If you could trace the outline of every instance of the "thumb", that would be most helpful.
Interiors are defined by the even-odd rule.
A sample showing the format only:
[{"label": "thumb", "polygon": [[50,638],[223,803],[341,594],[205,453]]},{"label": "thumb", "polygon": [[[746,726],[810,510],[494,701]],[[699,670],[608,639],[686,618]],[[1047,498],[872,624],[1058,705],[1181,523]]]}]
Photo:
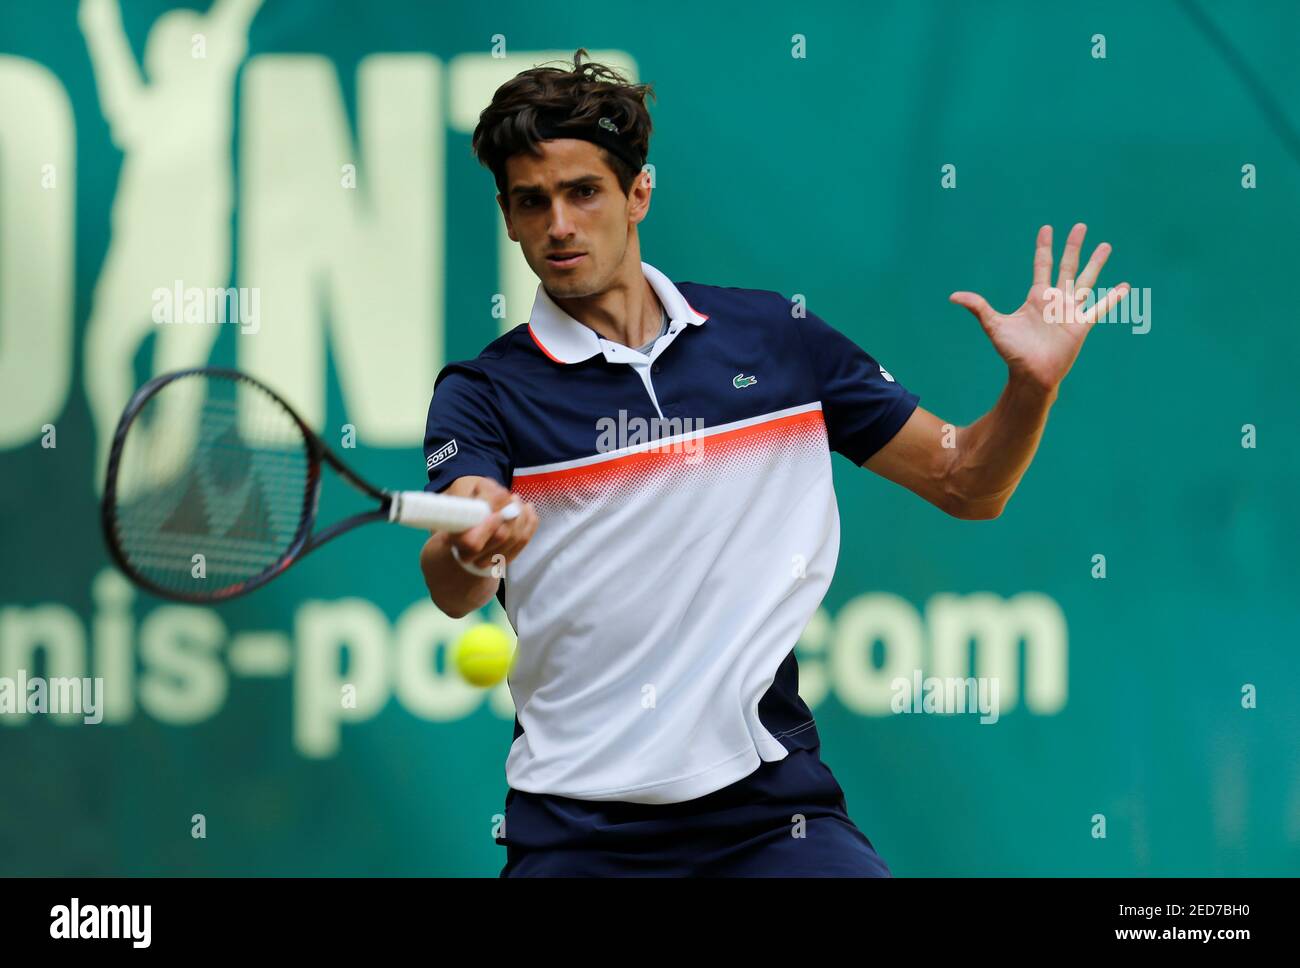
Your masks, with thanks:
[{"label": "thumb", "polygon": [[982,323],[994,314],[992,309],[984,298],[975,293],[962,291],[951,293],[949,298],[950,302],[964,307],[977,317]]}]

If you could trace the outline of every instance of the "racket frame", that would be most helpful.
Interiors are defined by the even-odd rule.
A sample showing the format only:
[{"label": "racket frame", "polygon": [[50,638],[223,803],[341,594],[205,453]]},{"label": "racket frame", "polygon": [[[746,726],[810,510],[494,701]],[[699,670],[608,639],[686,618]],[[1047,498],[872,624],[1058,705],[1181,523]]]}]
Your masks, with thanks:
[{"label": "racket frame", "polygon": [[[238,370],[218,367],[194,367],[165,373],[146,382],[131,397],[120,418],[111,442],[101,503],[101,526],[108,551],[115,564],[135,583],[161,597],[197,604],[212,604],[243,595],[265,585],[307,554],[342,534],[368,523],[388,520],[393,498],[391,493],[375,487],[344,464],[281,396],[260,381]],[[288,548],[277,561],[257,576],[228,586],[215,593],[199,594],[161,586],[143,574],[129,562],[117,538],[115,523],[117,473],[125,440],[131,426],[145,406],[162,388],[180,378],[215,377],[248,384],[266,394],[279,404],[296,424],[306,446],[307,478],[298,528]],[[323,481],[321,469],[324,462],[353,486],[381,503],[378,508],[346,517],[313,535]]]}]

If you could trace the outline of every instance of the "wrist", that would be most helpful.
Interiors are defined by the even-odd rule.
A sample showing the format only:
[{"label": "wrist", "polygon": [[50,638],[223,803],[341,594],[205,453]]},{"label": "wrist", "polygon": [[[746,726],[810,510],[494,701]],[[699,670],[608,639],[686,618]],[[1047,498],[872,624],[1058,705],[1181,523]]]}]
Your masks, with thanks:
[{"label": "wrist", "polygon": [[1007,389],[1010,395],[1025,402],[1049,406],[1056,401],[1059,394],[1059,383],[1047,384],[1027,374],[1009,370]]}]

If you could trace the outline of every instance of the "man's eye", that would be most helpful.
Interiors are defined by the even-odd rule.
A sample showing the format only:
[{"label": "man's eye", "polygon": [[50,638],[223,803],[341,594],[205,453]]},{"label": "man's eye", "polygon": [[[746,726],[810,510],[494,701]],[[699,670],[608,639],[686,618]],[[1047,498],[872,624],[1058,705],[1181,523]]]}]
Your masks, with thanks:
[{"label": "man's eye", "polygon": [[597,187],[590,185],[585,185],[578,188],[578,192],[590,192],[590,194],[585,194],[581,197],[588,198],[594,196],[597,192]]},{"label": "man's eye", "polygon": [[524,198],[521,202],[521,207],[526,208],[533,207],[533,203],[537,200],[535,196],[530,196]]}]

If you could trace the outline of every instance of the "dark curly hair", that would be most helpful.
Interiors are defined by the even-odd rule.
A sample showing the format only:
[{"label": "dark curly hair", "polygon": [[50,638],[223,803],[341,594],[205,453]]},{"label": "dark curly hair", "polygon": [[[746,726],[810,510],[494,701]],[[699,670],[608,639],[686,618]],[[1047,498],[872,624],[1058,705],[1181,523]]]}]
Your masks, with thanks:
[{"label": "dark curly hair", "polygon": [[[558,112],[574,124],[591,124],[603,116],[611,117],[644,158],[648,153],[652,124],[645,98],[655,96],[650,84],[633,84],[613,68],[584,59],[589,53],[583,48],[574,53],[572,70],[543,66],[524,71],[497,89],[490,104],[482,111],[472,139],[471,151],[493,173],[499,193],[507,196],[506,160],[519,152],[540,156],[538,128],[539,115]],[[606,162],[614,172],[625,196],[640,172],[608,150],[600,148]]]}]

